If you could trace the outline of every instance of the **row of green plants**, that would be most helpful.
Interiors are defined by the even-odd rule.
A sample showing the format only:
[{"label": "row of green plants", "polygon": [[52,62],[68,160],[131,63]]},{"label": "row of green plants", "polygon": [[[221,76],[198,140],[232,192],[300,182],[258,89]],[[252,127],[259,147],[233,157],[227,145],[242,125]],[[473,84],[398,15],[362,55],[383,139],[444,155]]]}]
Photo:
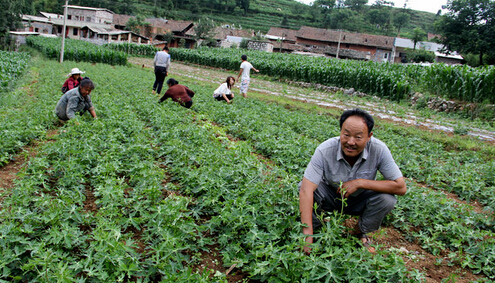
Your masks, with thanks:
[{"label": "row of green plants", "polygon": [[170,52],[173,59],[198,64],[233,70],[239,70],[241,54],[247,54],[250,62],[264,74],[293,80],[355,89],[363,92],[398,101],[409,97],[413,91],[428,92],[448,98],[470,102],[484,102],[495,103],[495,68],[491,67],[472,68],[467,66],[451,66],[443,64],[435,64],[430,67],[420,66],[332,59],[331,58],[309,57],[291,54],[270,53],[264,52],[233,49],[204,48],[190,49],[174,48]]},{"label": "row of green plants", "polygon": [[[92,94],[100,120],[94,121],[87,115],[75,123],[70,121],[56,142],[48,144],[35,159],[4,203],[13,209],[2,209],[0,243],[6,255],[0,265],[5,280],[24,278],[34,281],[139,281],[177,280],[181,282],[210,280],[206,269],[202,274],[185,262],[198,263],[197,251],[218,244],[226,268],[234,264],[257,280],[275,282],[344,282],[425,281],[418,271],[407,271],[400,255],[392,250],[382,250],[374,257],[354,247],[355,241],[342,237],[344,217],[336,214],[317,237],[313,255],[305,256],[300,249],[303,239],[298,218],[297,184],[316,146],[328,137],[338,135],[338,121],[330,116],[288,110],[277,105],[236,97],[233,105],[216,102],[210,96],[216,86],[198,84],[187,78],[177,78],[198,92],[191,112],[169,101],[159,106],[149,92],[154,78],[152,72],[136,68],[81,64],[81,68],[94,75],[97,88]],[[443,194],[424,187],[414,181],[421,178],[423,169],[432,188],[449,179],[449,170],[427,171],[431,165],[460,170],[458,188],[467,191],[476,174],[484,173],[480,190],[493,192],[493,174],[486,174],[495,165],[480,152],[461,153],[449,150],[424,139],[416,139],[378,124],[374,134],[387,143],[408,179],[409,193],[402,198],[386,223],[401,229],[409,240],[416,239],[435,255],[449,249],[448,264],[459,264],[494,279],[493,255],[489,252],[494,249],[493,214],[475,213],[469,205],[455,203]],[[58,93],[60,83],[53,78],[55,73],[66,73],[55,62],[37,61],[32,70],[44,70],[32,88],[39,90],[32,94]],[[55,95],[51,98],[26,101],[50,112],[60,96]],[[172,205],[162,189],[179,191],[183,205]],[[152,239],[164,241],[169,235],[172,242],[183,240],[182,247],[167,243],[157,252]],[[91,194],[95,199],[95,209],[87,211]],[[157,262],[164,264],[157,270],[147,268]],[[168,213],[163,223],[152,222],[163,217],[164,210]],[[30,111],[17,119],[32,119]],[[221,274],[211,281],[225,280]],[[115,101],[115,93],[123,94]],[[428,158],[424,165],[420,158]]]},{"label": "row of green plants", "polygon": [[[0,220],[0,243],[3,253],[0,261],[1,279],[46,282],[116,282],[125,281],[148,282],[226,282],[226,276],[201,268],[199,252],[218,245],[225,267],[235,265],[255,280],[275,282],[368,281],[416,282],[424,277],[418,272],[407,270],[400,255],[383,250],[374,256],[355,246],[358,241],[342,237],[344,217],[338,216],[317,239],[312,256],[307,256],[300,250],[304,239],[297,217],[297,183],[300,177],[289,173],[282,167],[267,163],[255,155],[251,142],[231,141],[222,129],[211,123],[206,115],[185,109],[168,100],[160,106],[148,90],[154,76],[151,72],[137,68],[113,67],[102,65],[80,64],[81,68],[93,74],[98,87],[91,93],[100,119],[93,121],[88,114],[63,126],[57,139],[41,148],[8,196],[4,196]],[[59,85],[41,74],[37,86],[58,91]],[[59,68],[55,62],[40,61],[36,65],[55,70]],[[198,103],[211,98],[209,94],[198,92]],[[115,93],[123,94],[115,101]]]},{"label": "row of green plants", "polygon": [[30,57],[28,53],[16,52],[0,51],[0,93],[10,89],[18,79],[26,71]]},{"label": "row of green plants", "polygon": [[317,84],[331,85],[350,88],[387,98],[395,100],[400,100],[406,97],[411,91],[411,86],[403,72],[394,64],[382,64],[371,62],[356,62],[348,60],[336,60],[325,58],[309,57],[291,54],[271,53],[256,51],[249,51],[237,49],[217,49],[209,48],[189,49],[175,48],[170,51],[171,59],[238,71],[242,54],[248,54],[248,60],[263,74],[292,80],[309,82]]},{"label": "row of green plants", "polygon": [[[81,40],[77,40],[66,38],[64,45],[64,60],[69,60],[79,62],[104,63],[112,65],[123,65],[127,64],[127,54],[123,52],[114,50],[100,46]],[[49,58],[57,60],[60,59],[61,46],[62,40],[61,38],[53,38],[38,36],[30,36],[25,39],[28,45],[40,51]]]},{"label": "row of green plants", "polygon": [[110,43],[103,45],[103,47],[133,55],[134,56],[154,56],[160,49],[152,45],[145,44],[125,43]]},{"label": "row of green plants", "polygon": [[[5,281],[48,282],[171,282],[210,282],[208,270],[193,271],[189,263],[194,261],[195,254],[208,243],[208,239],[196,242],[202,233],[188,208],[192,202],[191,198],[169,194],[166,190],[175,186],[165,182],[165,171],[159,167],[149,131],[131,107],[131,101],[138,97],[138,93],[124,100],[115,100],[114,92],[124,91],[125,86],[92,92],[100,119],[94,122],[86,115],[66,124],[55,139],[39,148],[37,157],[30,160],[29,165],[16,182],[15,187],[2,197],[2,208],[0,212],[0,280]],[[55,61],[36,61],[33,68],[43,68],[47,72],[40,73],[34,86],[45,91],[58,91],[60,83],[53,80],[51,71],[62,69]],[[109,65],[91,66],[87,64],[79,65],[103,80],[96,79],[98,88],[105,81],[118,86],[122,72],[114,73]],[[29,103],[50,113],[60,95],[49,97],[41,96]],[[26,111],[18,120],[30,120],[37,114]]]},{"label": "row of green plants", "polygon": [[[19,79],[16,85],[30,85],[29,89],[24,87],[6,91],[0,94],[0,166],[10,162],[21,149],[36,139],[43,139],[47,130],[54,127],[53,114],[56,102],[61,91],[52,90],[36,83],[39,79],[40,72],[47,76],[46,81],[50,83],[62,85],[64,81],[57,81],[61,73],[67,73],[60,68],[53,68],[47,69],[38,66],[30,68],[29,75]],[[20,65],[25,64],[25,69],[28,65],[28,62],[19,61]],[[10,58],[14,58],[21,53],[12,53]],[[25,53],[23,58],[30,58]]]},{"label": "row of green plants", "polygon": [[[398,207],[393,211],[389,220],[396,228],[401,229],[409,240],[419,240],[424,247],[436,255],[447,249],[452,251],[448,256],[450,264],[455,263],[471,268],[475,273],[482,273],[494,279],[493,266],[490,262],[495,258],[487,251],[495,248],[493,219],[495,189],[494,160],[480,152],[469,151],[459,152],[448,150],[433,142],[418,138],[410,137],[378,125],[374,135],[387,142],[396,160],[407,178],[415,182],[408,182],[409,192],[405,197],[399,197]],[[326,139],[339,134],[337,119],[314,114],[288,110],[276,105],[270,105],[254,100],[244,100],[233,107],[217,107],[213,101],[203,101],[195,108],[199,111],[207,113],[209,118],[223,127],[234,137],[250,141],[259,153],[267,157],[289,172],[301,176],[316,146]],[[446,197],[444,193],[423,187],[422,182],[432,187],[454,192],[467,201],[477,201],[484,204],[486,212],[476,213],[470,205],[462,205]]]}]

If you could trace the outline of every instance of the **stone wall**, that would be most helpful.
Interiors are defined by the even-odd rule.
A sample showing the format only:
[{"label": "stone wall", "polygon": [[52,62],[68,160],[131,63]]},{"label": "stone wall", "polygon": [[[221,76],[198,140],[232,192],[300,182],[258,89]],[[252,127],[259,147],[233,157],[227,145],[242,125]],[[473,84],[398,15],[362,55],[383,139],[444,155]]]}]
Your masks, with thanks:
[{"label": "stone wall", "polygon": [[253,50],[263,51],[268,52],[273,52],[273,44],[269,42],[261,41],[249,41],[248,44],[248,49]]}]

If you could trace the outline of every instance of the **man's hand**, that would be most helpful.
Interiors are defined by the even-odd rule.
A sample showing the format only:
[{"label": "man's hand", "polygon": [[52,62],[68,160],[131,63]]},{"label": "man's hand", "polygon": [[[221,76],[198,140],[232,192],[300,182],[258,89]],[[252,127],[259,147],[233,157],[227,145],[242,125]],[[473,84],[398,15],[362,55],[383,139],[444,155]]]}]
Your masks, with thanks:
[{"label": "man's hand", "polygon": [[308,255],[310,254],[312,249],[310,245],[313,243],[313,237],[309,236],[307,237],[306,237],[305,241],[306,243],[303,249],[304,253],[306,253]]},{"label": "man's hand", "polygon": [[356,179],[344,183],[341,187],[338,188],[337,192],[338,194],[342,194],[341,189],[345,189],[345,193],[342,197],[347,198],[355,192],[360,188],[361,188],[361,180],[363,179]]}]

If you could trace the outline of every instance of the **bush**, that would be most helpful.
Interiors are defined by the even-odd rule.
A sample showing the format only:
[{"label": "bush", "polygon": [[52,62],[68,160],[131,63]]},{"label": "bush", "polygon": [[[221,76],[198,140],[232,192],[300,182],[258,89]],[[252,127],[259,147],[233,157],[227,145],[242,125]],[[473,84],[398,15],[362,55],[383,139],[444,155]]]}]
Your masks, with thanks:
[{"label": "bush", "polygon": [[434,52],[428,51],[421,49],[417,49],[419,50],[408,50],[406,53],[406,61],[409,62],[421,63],[422,62],[429,62],[431,63],[435,61],[435,56]]}]

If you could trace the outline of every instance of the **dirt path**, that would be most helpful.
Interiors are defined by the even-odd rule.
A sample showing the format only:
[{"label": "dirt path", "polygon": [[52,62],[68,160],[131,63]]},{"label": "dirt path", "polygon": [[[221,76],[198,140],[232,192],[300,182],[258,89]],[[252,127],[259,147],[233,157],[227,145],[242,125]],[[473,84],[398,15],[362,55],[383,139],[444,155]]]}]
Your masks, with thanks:
[{"label": "dirt path", "polygon": [[[328,107],[339,109],[346,109],[358,107],[366,110],[376,117],[393,121],[398,123],[451,133],[458,127],[462,127],[469,129],[468,135],[479,138],[481,140],[491,142],[495,142],[495,131],[492,131],[476,128],[466,122],[460,122],[459,120],[449,119],[444,117],[437,119],[435,117],[427,118],[422,118],[415,112],[410,109],[380,98],[365,102],[362,100],[357,103],[353,99],[337,98],[331,93],[317,90],[313,88],[307,88],[290,84],[259,79],[254,75],[251,79],[251,85],[250,90],[252,90],[269,95],[280,96]],[[176,62],[172,62],[169,74],[170,77],[175,74],[218,85],[223,82],[228,75],[237,76],[237,72],[232,71]],[[143,67],[152,68],[152,59],[144,58],[130,57],[129,62]]]}]

